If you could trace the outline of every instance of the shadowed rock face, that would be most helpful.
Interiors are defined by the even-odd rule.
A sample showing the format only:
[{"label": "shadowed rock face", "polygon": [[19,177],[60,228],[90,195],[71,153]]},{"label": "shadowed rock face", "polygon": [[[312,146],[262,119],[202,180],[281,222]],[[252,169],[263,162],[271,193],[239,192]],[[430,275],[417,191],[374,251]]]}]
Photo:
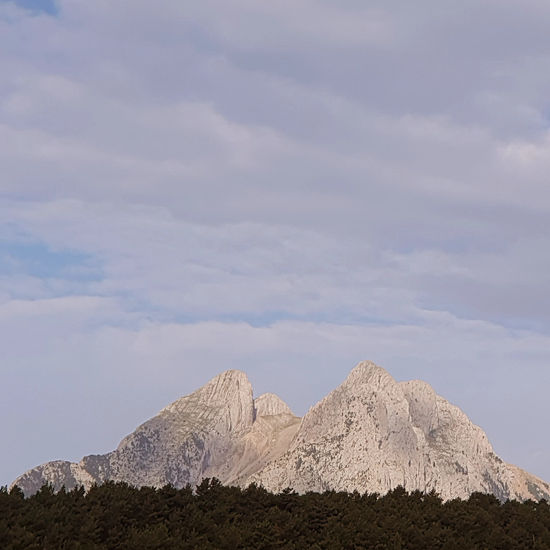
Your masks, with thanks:
[{"label": "shadowed rock face", "polygon": [[254,400],[251,386],[245,374],[239,371],[224,372],[193,393],[174,402],[123,440],[111,454],[86,456],[77,464],[59,461],[51,462],[28,471],[14,482],[30,495],[47,481],[56,488],[82,485],[86,487],[108,480],[124,481],[137,485],[161,486],[169,483],[177,487],[198,484],[203,477],[216,477],[226,484],[247,485],[254,481],[275,492],[290,486],[299,491],[352,490],[384,493],[400,484],[408,490],[437,491],[444,498],[465,498],[474,491],[492,493],[501,499],[550,499],[550,485],[514,466],[506,464],[496,456],[484,432],[470,421],[462,411],[436,394],[429,385],[421,381],[397,382],[383,369],[370,362],[360,362],[342,384],[311,409],[302,420],[293,415],[288,406],[274,394],[265,394]]}]

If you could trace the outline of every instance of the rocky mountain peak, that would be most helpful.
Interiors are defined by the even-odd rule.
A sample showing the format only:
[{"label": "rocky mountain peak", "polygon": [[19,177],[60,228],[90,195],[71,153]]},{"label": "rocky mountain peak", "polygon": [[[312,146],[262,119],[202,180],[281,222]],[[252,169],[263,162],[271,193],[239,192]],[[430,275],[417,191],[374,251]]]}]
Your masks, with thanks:
[{"label": "rocky mountain peak", "polygon": [[248,401],[252,394],[252,386],[246,374],[239,370],[227,370],[218,375],[213,378],[205,385],[197,391],[205,403],[215,403],[227,401],[231,401],[236,398],[242,398]]},{"label": "rocky mountain peak", "polygon": [[254,404],[256,415],[256,417],[281,414],[293,414],[289,406],[278,396],[272,393],[264,393],[254,400]]},{"label": "rocky mountain peak", "polygon": [[85,487],[108,480],[123,481],[137,485],[162,486],[169,483],[177,487],[196,484],[206,477],[218,477],[223,483],[245,485],[254,482],[274,492],[291,486],[298,491],[365,491],[383,493],[399,485],[408,490],[437,491],[444,499],[467,498],[474,490],[494,494],[501,499],[550,499],[550,485],[497,457],[483,430],[472,423],[460,409],[437,394],[429,384],[419,381],[398,382],[386,371],[369,360],[358,363],[343,383],[310,409],[303,419],[297,418],[277,395],[268,393],[253,399],[252,387],[246,375],[238,370],[225,371],[194,392],[177,400],[121,441],[117,449],[104,455],[90,455],[78,463],[55,461],[33,468],[14,481],[29,495],[46,483],[69,488],[82,483]]},{"label": "rocky mountain peak", "polygon": [[218,418],[228,431],[250,428],[254,420],[254,407],[252,386],[245,373],[238,370],[227,370],[216,376],[195,392],[176,401],[162,410],[160,414],[174,414],[190,417],[199,417],[204,420]]},{"label": "rocky mountain peak", "polygon": [[363,392],[367,387],[372,390],[382,389],[388,386],[392,386],[396,383],[392,376],[383,368],[371,361],[361,361],[355,366],[340,387],[348,389],[354,389],[359,392]]}]

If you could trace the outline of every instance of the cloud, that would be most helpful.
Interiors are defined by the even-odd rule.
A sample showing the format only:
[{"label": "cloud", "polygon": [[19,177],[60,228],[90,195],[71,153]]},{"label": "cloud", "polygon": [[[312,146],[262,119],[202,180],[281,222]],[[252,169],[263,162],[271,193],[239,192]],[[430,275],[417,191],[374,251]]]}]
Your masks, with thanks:
[{"label": "cloud", "polygon": [[[547,234],[550,192],[546,183],[550,156],[547,99],[550,88],[549,8],[543,1],[463,2],[459,8],[429,2],[341,3],[336,7],[324,1],[260,4],[245,1],[186,3],[170,1],[154,9],[144,0],[87,3],[59,0],[55,17],[6,3],[0,4],[0,163],[3,167],[0,182],[0,320],[11,347],[0,371],[2,386],[17,388],[3,412],[15,452],[10,476],[17,465],[51,458],[55,448],[73,458],[114,445],[121,435],[176,395],[190,391],[223,368],[244,368],[262,390],[276,390],[302,410],[336,385],[360,358],[372,358],[400,378],[425,377],[496,437],[503,455],[550,477],[541,460],[548,451],[531,445],[547,416],[540,408],[548,370],[549,295]],[[518,427],[513,439],[504,433],[502,418]],[[30,424],[36,427],[23,443],[18,434]],[[282,379],[301,392],[285,395]]]}]

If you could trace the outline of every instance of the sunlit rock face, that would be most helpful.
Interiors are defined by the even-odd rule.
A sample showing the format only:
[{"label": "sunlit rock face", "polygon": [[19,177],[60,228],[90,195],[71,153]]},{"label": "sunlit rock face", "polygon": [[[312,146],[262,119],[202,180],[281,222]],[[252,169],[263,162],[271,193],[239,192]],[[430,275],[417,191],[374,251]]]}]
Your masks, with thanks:
[{"label": "sunlit rock face", "polygon": [[55,488],[93,485],[108,480],[124,481],[138,486],[195,485],[205,477],[217,477],[224,483],[245,486],[253,482],[275,492],[291,487],[300,492],[334,490],[384,493],[400,485],[408,490],[437,491],[444,499],[467,498],[474,490],[494,494],[501,499],[550,499],[550,485],[514,466],[507,464],[495,455],[485,433],[471,422],[461,410],[436,394],[428,384],[420,381],[396,382],[385,370],[371,362],[360,362],[341,385],[313,407],[302,419],[297,418],[278,396],[267,393],[254,400],[251,384],[244,373],[233,370],[222,373],[197,391],[174,402],[123,440],[111,454],[87,456],[77,464],[60,461],[51,462],[28,471],[15,481],[28,495],[45,483],[52,483]]},{"label": "sunlit rock face", "polygon": [[254,401],[252,387],[245,373],[235,370],[231,370],[220,374],[201,388],[169,405],[122,440],[117,449],[105,455],[91,455],[83,458],[78,464],[56,461],[39,466],[25,473],[14,482],[30,495],[45,483],[51,483],[56,489],[78,485],[86,487],[109,480],[124,481],[139,486],[143,485],[160,486],[171,484],[177,487],[197,484],[205,477],[216,477],[225,483],[243,482],[247,477],[287,450],[300,421],[280,398],[272,394],[265,394]]},{"label": "sunlit rock face", "polygon": [[470,421],[461,410],[436,394],[430,386],[423,381],[396,382],[385,370],[371,362],[361,362],[352,371],[344,383],[313,407],[306,415],[287,452],[250,478],[273,492],[289,486],[299,491],[353,490],[383,493],[399,485],[409,490],[436,491],[444,498],[467,498],[474,490],[494,494],[499,498],[539,499],[550,494],[549,485],[514,466],[508,465],[495,455],[485,433]]}]

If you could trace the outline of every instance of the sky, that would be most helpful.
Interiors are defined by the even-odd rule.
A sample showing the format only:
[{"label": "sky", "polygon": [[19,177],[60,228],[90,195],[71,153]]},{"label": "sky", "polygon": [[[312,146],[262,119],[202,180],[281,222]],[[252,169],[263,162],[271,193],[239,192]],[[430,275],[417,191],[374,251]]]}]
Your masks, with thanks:
[{"label": "sky", "polygon": [[385,0],[180,1],[108,0],[0,0],[0,434],[0,485],[5,485],[29,468],[52,459],[79,460],[83,455],[111,451],[126,434],[178,397],[190,393],[227,368],[246,371],[257,393],[276,392],[300,415],[343,381],[356,363],[367,358],[386,368],[397,380],[424,379],[486,431],[496,451],[504,459],[550,481],[549,393],[550,379],[550,4],[545,0],[464,0],[460,2]]}]

